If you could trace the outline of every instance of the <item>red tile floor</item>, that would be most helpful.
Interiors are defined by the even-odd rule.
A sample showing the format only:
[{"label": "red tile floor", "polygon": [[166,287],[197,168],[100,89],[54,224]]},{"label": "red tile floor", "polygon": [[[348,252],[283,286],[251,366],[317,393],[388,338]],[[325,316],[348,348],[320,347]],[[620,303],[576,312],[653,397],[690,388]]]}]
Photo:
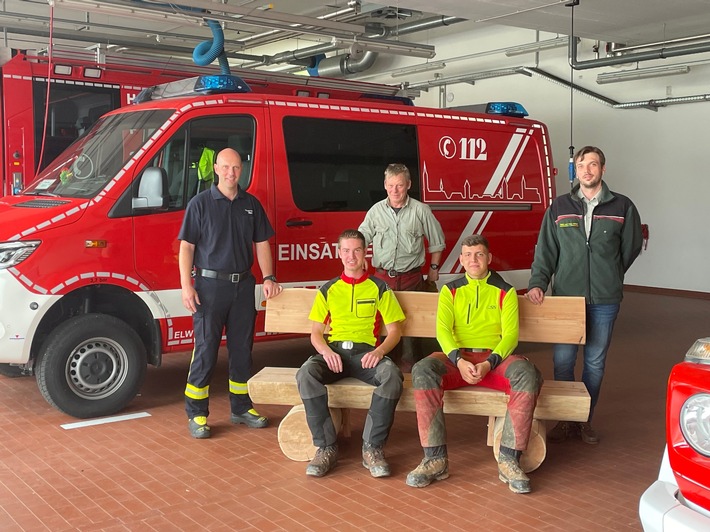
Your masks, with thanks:
[{"label": "red tile floor", "polygon": [[[459,415],[448,415],[451,478],[420,490],[404,485],[406,475],[421,459],[414,413],[397,413],[387,450],[394,476],[374,480],[359,462],[363,412],[354,413],[352,439],[340,441],[341,457],[338,467],[322,480],[304,476],[305,463],[290,461],[278,450],[277,425],[289,407],[256,405],[273,422],[268,429],[254,430],[230,425],[226,385],[226,364],[223,356],[212,386],[211,440],[194,440],[188,435],[181,397],[190,354],[168,356],[162,368],[150,368],[143,390],[124,413],[148,412],[149,417],[70,430],[59,425],[77,421],[51,408],[42,398],[32,377],[0,378],[0,531],[264,530],[484,530],[559,531],[640,530],[637,509],[640,494],[655,479],[664,443],[665,382],[670,369],[697,337],[709,336],[710,301],[627,291],[609,355],[605,382],[594,423],[603,441],[594,447],[577,440],[549,445],[547,459],[531,476],[534,493],[515,496],[497,477],[496,463],[486,443],[486,419]],[[307,341],[299,339],[257,345],[254,352],[255,371],[266,365],[298,366],[310,353]],[[519,351],[530,356],[548,378],[552,378],[550,346],[521,345]]]}]

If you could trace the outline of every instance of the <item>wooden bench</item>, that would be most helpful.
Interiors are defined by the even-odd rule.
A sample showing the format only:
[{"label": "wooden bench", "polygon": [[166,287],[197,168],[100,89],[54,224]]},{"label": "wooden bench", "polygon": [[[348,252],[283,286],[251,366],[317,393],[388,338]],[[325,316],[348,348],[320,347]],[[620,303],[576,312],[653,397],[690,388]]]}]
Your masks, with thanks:
[{"label": "wooden bench", "polygon": [[[248,381],[248,390],[253,402],[262,404],[295,405],[279,425],[279,443],[285,455],[294,460],[310,460],[315,453],[295,379],[297,368],[265,367]],[[537,306],[519,295],[520,330],[518,339],[523,342],[564,343],[585,344],[585,302],[583,297],[546,297],[543,305]],[[591,398],[582,382],[544,381],[535,412],[535,418],[528,448],[521,458],[521,466],[527,471],[532,471],[542,463],[546,454],[546,432],[544,420],[587,421]],[[444,413],[489,416],[487,443],[497,456],[508,397],[504,392],[477,386],[445,391]],[[265,330],[269,332],[310,334],[311,326],[308,315],[315,297],[316,289],[289,288],[277,297],[267,301],[265,324]],[[402,336],[423,337],[435,337],[436,313],[438,294],[421,292],[395,292],[407,318],[402,327]],[[345,378],[328,386],[329,403],[336,427],[340,425],[341,434],[349,436],[349,408],[367,409],[370,405],[373,386],[353,378]],[[405,374],[404,390],[396,410],[415,412],[415,404],[410,374]]]}]

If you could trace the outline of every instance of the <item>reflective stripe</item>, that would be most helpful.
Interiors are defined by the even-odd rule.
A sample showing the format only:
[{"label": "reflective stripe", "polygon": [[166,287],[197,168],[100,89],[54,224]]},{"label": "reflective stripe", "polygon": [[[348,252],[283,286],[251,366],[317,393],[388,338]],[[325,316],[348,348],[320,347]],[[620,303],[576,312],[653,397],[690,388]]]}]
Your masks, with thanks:
[{"label": "reflective stripe", "polygon": [[188,383],[185,390],[185,395],[189,398],[196,400],[208,399],[209,395],[209,385],[202,388],[196,387]]},{"label": "reflective stripe", "polygon": [[229,392],[233,394],[242,395],[246,395],[248,392],[247,383],[242,383],[236,382],[229,380]]}]

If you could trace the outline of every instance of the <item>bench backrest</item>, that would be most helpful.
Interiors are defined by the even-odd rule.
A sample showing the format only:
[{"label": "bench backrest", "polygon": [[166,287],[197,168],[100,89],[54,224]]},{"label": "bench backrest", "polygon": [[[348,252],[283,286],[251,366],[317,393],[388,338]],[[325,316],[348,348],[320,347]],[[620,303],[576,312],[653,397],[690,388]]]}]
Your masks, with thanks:
[{"label": "bench backrest", "polygon": [[[520,323],[519,340],[526,342],[585,344],[585,302],[584,297],[547,296],[542,305],[534,305],[523,296],[519,296],[519,317]],[[299,333],[310,334],[312,322],[308,318],[317,290],[304,288],[286,288],[278,297],[267,300],[266,307],[265,331],[276,333]],[[404,336],[436,338],[436,315],[438,294],[425,292],[395,291],[396,296],[407,318],[403,325],[402,332]]]}]

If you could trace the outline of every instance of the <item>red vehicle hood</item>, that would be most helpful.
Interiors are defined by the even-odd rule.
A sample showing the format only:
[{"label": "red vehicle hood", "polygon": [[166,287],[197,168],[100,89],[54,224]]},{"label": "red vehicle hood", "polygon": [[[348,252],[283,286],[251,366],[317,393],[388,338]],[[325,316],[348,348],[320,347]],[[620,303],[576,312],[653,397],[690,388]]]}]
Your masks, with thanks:
[{"label": "red vehicle hood", "polygon": [[0,241],[17,240],[20,234],[23,239],[32,238],[33,234],[40,233],[49,228],[54,228],[74,223],[83,215],[86,205],[90,200],[82,199],[42,196],[31,196],[22,195],[5,197],[0,200]]}]

